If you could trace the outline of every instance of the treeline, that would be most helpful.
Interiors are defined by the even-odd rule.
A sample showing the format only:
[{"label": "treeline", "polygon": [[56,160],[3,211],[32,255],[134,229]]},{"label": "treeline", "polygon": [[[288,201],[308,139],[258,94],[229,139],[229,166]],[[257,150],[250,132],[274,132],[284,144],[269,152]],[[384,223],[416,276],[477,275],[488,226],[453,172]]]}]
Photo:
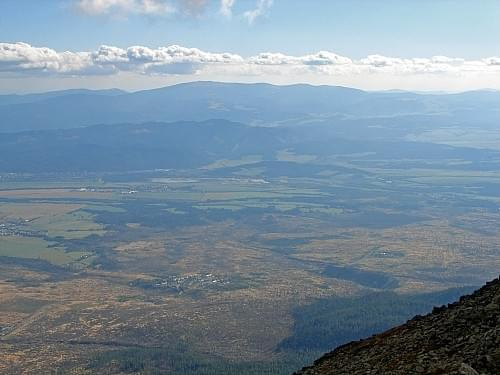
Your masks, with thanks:
[{"label": "treeline", "polygon": [[274,360],[258,362],[236,362],[223,358],[194,351],[185,344],[172,344],[166,343],[164,347],[154,348],[136,348],[112,350],[96,355],[87,367],[93,373],[124,373],[150,375],[168,374],[173,375],[273,375],[290,374],[309,363],[321,353],[348,342],[361,339],[403,323],[415,315],[430,312],[434,306],[438,306],[455,301],[461,296],[472,291],[474,287],[448,289],[444,291],[417,295],[402,295],[392,292],[381,292],[369,293],[361,296],[340,298],[336,297],[321,299],[309,305],[297,308],[293,313],[295,321],[292,336],[282,341],[277,349],[277,356]]},{"label": "treeline", "polygon": [[434,306],[438,306],[455,301],[462,295],[472,291],[473,287],[466,288],[455,288],[439,292],[414,295],[402,295],[392,292],[378,292],[352,298],[340,298],[336,297],[321,299],[309,305],[297,308],[293,314],[295,323],[292,336],[280,342],[279,349],[285,351],[305,351],[312,350],[327,351],[348,342],[365,338],[403,323],[417,314],[424,314],[430,312]]},{"label": "treeline", "polygon": [[219,357],[194,352],[183,345],[158,348],[139,348],[115,350],[101,353],[96,356],[87,368],[93,373],[129,373],[147,375],[158,375],[162,374],[177,375],[280,375],[290,374],[311,361],[318,353],[296,355],[286,354],[277,359],[264,362],[235,362]]}]

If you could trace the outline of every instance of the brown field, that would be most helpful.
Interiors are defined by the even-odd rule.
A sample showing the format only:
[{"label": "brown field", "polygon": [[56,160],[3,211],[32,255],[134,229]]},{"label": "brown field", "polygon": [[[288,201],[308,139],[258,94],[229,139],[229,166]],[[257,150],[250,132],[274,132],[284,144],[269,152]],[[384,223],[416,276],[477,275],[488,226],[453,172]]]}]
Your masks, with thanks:
[{"label": "brown field", "polygon": [[[133,345],[139,341],[142,345],[154,347],[169,337],[178,337],[199,350],[234,360],[267,360],[275,355],[273,351],[277,344],[289,335],[293,322],[290,312],[292,307],[310,301],[316,297],[335,294],[346,295],[356,292],[358,288],[355,284],[316,276],[285,260],[280,260],[260,249],[252,248],[233,240],[220,240],[220,234],[231,229],[225,225],[221,227],[200,227],[145,241],[139,241],[118,245],[115,249],[120,272],[92,270],[57,281],[50,281],[49,275],[30,272],[20,267],[16,273],[17,281],[0,281],[1,306],[8,306],[0,310],[0,326],[13,327],[1,340],[0,372],[17,370],[26,374],[49,371],[56,363],[77,365],[84,359],[80,354],[83,347],[87,355],[95,350],[110,349],[102,343],[112,343],[111,347]],[[130,287],[129,283],[134,280],[145,279],[168,273],[169,268],[181,275],[194,275],[201,271],[223,275],[232,274],[255,279],[255,270],[260,271],[258,281],[242,289],[224,291],[208,290],[199,295],[176,295]],[[186,241],[188,235],[190,240],[181,258],[175,260],[164,250]],[[83,341],[87,344],[75,345],[71,340]],[[123,295],[135,297],[124,301]],[[23,369],[15,366],[23,362]],[[47,349],[47,345],[53,348],[53,352]],[[28,310],[25,305],[33,306]]]},{"label": "brown field", "polygon": [[[276,349],[280,342],[291,335],[294,323],[293,309],[322,297],[355,295],[374,289],[354,281],[328,276],[323,271],[325,263],[383,274],[397,280],[400,284],[395,291],[403,293],[423,292],[479,283],[495,275],[500,268],[498,227],[500,213],[475,209],[465,214],[450,216],[433,206],[424,208],[425,220],[374,228],[350,225],[338,225],[337,221],[354,210],[350,208],[339,210],[332,205],[320,211],[300,211],[297,206],[323,207],[324,202],[310,202],[310,198],[325,199],[326,193],[314,196],[310,187],[270,194],[262,191],[215,192],[203,193],[204,199],[211,199],[203,210],[189,212],[201,204],[195,198],[201,194],[190,187],[176,191],[148,191],[124,198],[112,191],[84,192],[62,189],[0,190],[0,198],[33,200],[0,204],[0,224],[21,220],[12,230],[0,238],[0,289],[0,374],[47,374],[56,368],[67,374],[91,374],[87,366],[97,353],[126,348],[156,348],[167,343],[184,343],[197,352],[233,361],[268,361],[279,356]],[[257,217],[249,218],[230,208],[236,204],[239,209],[266,210]],[[358,205],[387,204],[388,198],[361,198]],[[192,215],[187,224],[175,226],[181,220]],[[222,187],[212,183],[214,191]]]}]

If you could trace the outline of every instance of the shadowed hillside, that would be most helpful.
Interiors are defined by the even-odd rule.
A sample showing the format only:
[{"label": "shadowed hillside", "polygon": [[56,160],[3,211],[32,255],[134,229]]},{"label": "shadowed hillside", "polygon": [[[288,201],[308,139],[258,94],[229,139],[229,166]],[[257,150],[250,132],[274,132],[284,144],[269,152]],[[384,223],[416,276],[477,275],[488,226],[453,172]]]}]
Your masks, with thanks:
[{"label": "shadowed hillside", "polygon": [[459,302],[434,309],[432,313],[423,317],[417,316],[405,324],[364,340],[350,343],[340,347],[316,361],[312,367],[305,368],[296,375],[360,374],[500,374],[500,279],[495,279],[469,296],[461,297]]}]

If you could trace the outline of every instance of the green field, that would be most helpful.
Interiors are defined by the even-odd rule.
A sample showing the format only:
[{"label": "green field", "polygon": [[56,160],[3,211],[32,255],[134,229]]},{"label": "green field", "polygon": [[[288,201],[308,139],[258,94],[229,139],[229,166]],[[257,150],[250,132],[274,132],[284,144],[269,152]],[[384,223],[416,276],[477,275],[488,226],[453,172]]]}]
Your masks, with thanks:
[{"label": "green field", "polygon": [[53,247],[54,243],[49,242],[42,239],[36,238],[9,236],[0,236],[0,256],[20,258],[31,259],[36,259],[43,260],[58,266],[76,263],[87,264],[92,254],[91,252],[86,252],[82,251],[76,252],[66,252],[63,248],[57,247]]},{"label": "green field", "polygon": [[30,222],[29,226],[34,229],[46,232],[49,237],[62,237],[66,239],[74,239],[83,238],[93,234],[97,235],[101,235],[105,233],[104,227],[101,225],[94,222],[91,214],[80,210],[60,215],[51,215],[43,216]]}]

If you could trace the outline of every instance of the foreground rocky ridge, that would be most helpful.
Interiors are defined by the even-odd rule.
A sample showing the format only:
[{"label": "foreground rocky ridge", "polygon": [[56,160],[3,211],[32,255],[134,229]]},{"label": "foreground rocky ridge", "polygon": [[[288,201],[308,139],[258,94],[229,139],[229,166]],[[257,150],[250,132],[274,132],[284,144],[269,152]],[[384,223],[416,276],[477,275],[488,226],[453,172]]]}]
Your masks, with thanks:
[{"label": "foreground rocky ridge", "polygon": [[366,339],[341,346],[316,361],[313,366],[302,369],[296,375],[389,374],[431,374],[496,375],[500,374],[500,279],[496,278],[471,295],[461,297],[458,302],[434,309],[431,313],[423,317],[417,316],[405,324]]}]

